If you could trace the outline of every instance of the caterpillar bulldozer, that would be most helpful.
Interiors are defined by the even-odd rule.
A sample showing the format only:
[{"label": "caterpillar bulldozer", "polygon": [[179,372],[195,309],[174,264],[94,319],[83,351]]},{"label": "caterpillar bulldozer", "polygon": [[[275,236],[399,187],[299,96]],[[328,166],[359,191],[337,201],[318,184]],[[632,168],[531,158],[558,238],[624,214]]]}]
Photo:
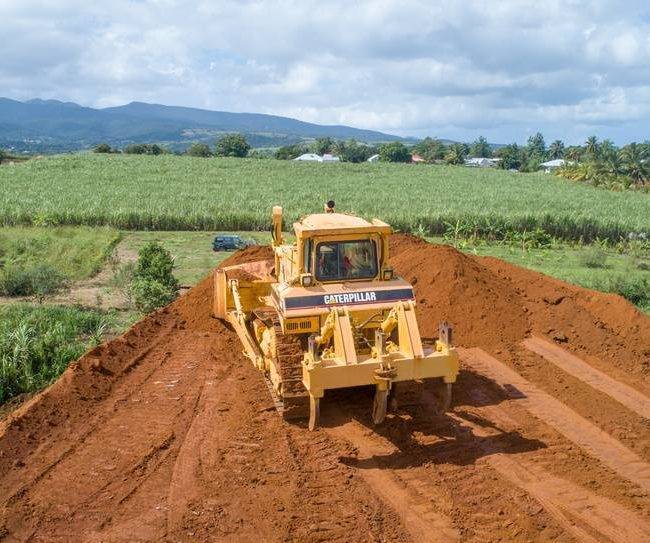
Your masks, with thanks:
[{"label": "caterpillar bulldozer", "polygon": [[320,401],[328,390],[368,385],[376,387],[371,415],[374,425],[383,423],[389,406],[396,407],[396,387],[403,382],[437,379],[439,392],[439,412],[447,411],[451,400],[451,387],[458,374],[458,356],[452,345],[452,328],[446,323],[440,324],[438,338],[431,345],[423,345],[416,318],[416,305],[412,286],[394,273],[389,260],[389,237],[392,231],[389,225],[375,218],[369,222],[356,216],[334,212],[334,201],[325,205],[325,212],[310,215],[293,224],[296,240],[294,244],[284,244],[282,207],[273,207],[271,232],[274,260],[252,262],[215,269],[213,315],[231,324],[241,341],[245,354],[264,375],[277,408],[286,420],[309,418],[309,430],[315,429],[319,423]]}]

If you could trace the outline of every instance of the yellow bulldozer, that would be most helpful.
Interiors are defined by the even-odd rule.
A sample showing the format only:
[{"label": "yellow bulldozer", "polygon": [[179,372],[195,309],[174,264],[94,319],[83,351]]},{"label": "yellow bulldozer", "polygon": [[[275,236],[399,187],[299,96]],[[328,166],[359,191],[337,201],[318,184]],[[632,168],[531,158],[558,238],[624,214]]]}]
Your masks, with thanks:
[{"label": "yellow bulldozer", "polygon": [[295,244],[285,244],[283,238],[283,214],[280,206],[273,207],[271,232],[274,260],[248,263],[216,269],[214,273],[214,316],[231,324],[243,345],[245,354],[265,376],[277,407],[286,420],[308,418],[310,431],[318,426],[321,400],[327,390],[371,385],[376,389],[371,413],[373,424],[382,424],[389,406],[396,407],[396,383],[437,379],[440,384],[439,411],[447,411],[451,400],[451,386],[458,374],[458,355],[451,345],[452,331],[448,324],[441,323],[437,340],[429,345],[423,345],[418,326],[413,288],[408,282],[396,276],[389,260],[389,237],[392,231],[389,225],[375,218],[369,222],[356,216],[334,212],[334,201],[329,201],[323,212],[306,216],[293,225],[296,240]]}]

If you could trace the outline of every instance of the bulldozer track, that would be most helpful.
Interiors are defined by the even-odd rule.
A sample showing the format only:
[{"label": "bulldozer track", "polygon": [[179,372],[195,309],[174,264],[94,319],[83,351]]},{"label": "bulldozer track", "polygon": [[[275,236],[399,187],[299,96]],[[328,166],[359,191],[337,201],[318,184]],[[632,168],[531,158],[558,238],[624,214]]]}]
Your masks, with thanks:
[{"label": "bulldozer track", "polygon": [[[644,541],[650,539],[650,525],[645,519],[610,499],[599,496],[589,490],[560,477],[554,475],[535,463],[525,458],[487,450],[487,455],[479,461],[490,466],[504,479],[524,491],[538,502],[551,517],[568,533],[572,534],[577,540],[594,543],[601,542],[624,543],[631,541]],[[485,427],[473,422],[470,418],[452,414],[453,419],[462,427],[468,428],[475,437],[484,438],[500,433],[513,431],[517,424],[504,407],[498,406],[481,407],[481,413],[499,428]]]},{"label": "bulldozer track", "polygon": [[544,392],[504,364],[479,348],[459,349],[462,361],[475,371],[497,383],[509,394],[511,400],[521,404],[532,414],[554,428],[568,439],[574,442],[586,452],[623,477],[646,491],[650,491],[650,466],[637,455],[626,447],[619,441],[584,418],[555,398]]},{"label": "bulldozer track", "polygon": [[360,473],[364,479],[378,495],[401,516],[414,541],[430,542],[445,541],[460,541],[460,535],[450,519],[442,510],[442,497],[436,482],[425,476],[408,471],[385,470],[377,459],[395,454],[398,450],[392,443],[378,436],[369,436],[366,428],[355,420],[345,425],[327,429],[328,433],[342,440],[346,440],[357,448],[360,460],[369,464]]},{"label": "bulldozer track", "polygon": [[295,431],[291,428],[287,433],[287,443],[294,457],[296,472],[300,472],[293,499],[296,506],[300,508],[303,519],[302,527],[291,522],[286,528],[286,541],[347,542],[354,525],[354,516],[350,511],[346,487],[350,476],[350,469],[338,462],[336,446],[327,435],[304,434],[301,430]]},{"label": "bulldozer track", "polygon": [[539,337],[532,337],[526,339],[522,344],[527,349],[537,354],[566,372],[579,379],[593,388],[609,396],[624,406],[646,419],[650,419],[650,398],[630,386],[615,379],[588,364],[573,354]]},{"label": "bulldozer track", "polygon": [[278,407],[281,402],[281,414],[285,420],[305,419],[309,417],[309,395],[302,381],[302,362],[304,353],[301,338],[296,335],[289,335],[283,333],[279,318],[276,313],[272,318],[272,324],[275,335],[275,346],[277,367],[282,383],[281,398],[273,393],[274,401]]}]

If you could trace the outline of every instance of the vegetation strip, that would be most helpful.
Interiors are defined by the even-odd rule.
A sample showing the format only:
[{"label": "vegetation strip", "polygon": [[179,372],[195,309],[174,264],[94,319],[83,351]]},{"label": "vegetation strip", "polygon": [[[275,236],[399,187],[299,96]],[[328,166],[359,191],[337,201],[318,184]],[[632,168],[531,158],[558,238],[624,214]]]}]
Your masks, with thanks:
[{"label": "vegetation strip", "polygon": [[70,361],[77,359],[90,347],[100,344],[114,319],[112,315],[95,310],[86,310],[74,307],[56,306],[32,306],[28,304],[14,304],[9,306],[0,307],[0,404],[18,395],[34,392],[51,383],[66,369]]},{"label": "vegetation strip", "polygon": [[0,182],[6,196],[0,203],[0,224],[87,225],[109,225],[129,230],[267,230],[268,210],[281,196],[288,224],[303,214],[319,209],[324,201],[334,198],[341,209],[369,217],[380,216],[398,230],[441,235],[454,226],[466,233],[502,239],[512,232],[532,232],[539,229],[556,238],[589,241],[598,238],[617,241],[630,235],[650,234],[650,199],[640,192],[611,192],[573,183],[541,173],[522,174],[486,168],[471,168],[441,165],[422,166],[411,164],[370,163],[358,164],[327,164],[231,158],[204,159],[185,156],[101,155],[56,156],[0,169]]},{"label": "vegetation strip", "polygon": [[608,395],[626,407],[645,418],[650,420],[650,399],[635,389],[612,378],[608,375],[584,362],[579,358],[563,349],[539,337],[526,338],[523,343],[524,347],[534,352],[555,365],[594,388]]},{"label": "vegetation strip", "polygon": [[592,456],[626,479],[636,484],[645,490],[650,492],[650,466],[637,455],[624,446],[620,442],[579,415],[564,404],[541,390],[504,364],[479,348],[459,349],[462,361],[475,371],[493,380],[507,391],[513,400],[523,404],[528,411],[557,430],[567,438],[575,443]]}]

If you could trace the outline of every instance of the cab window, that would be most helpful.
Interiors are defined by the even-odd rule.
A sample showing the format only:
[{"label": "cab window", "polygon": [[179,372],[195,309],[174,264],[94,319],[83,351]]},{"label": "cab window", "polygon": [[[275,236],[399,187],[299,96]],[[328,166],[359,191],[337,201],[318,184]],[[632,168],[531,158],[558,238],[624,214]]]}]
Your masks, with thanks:
[{"label": "cab window", "polygon": [[328,281],[358,279],[369,279],[377,276],[377,259],[375,242],[371,240],[356,240],[350,241],[319,243],[316,250],[316,279],[323,281]]}]

